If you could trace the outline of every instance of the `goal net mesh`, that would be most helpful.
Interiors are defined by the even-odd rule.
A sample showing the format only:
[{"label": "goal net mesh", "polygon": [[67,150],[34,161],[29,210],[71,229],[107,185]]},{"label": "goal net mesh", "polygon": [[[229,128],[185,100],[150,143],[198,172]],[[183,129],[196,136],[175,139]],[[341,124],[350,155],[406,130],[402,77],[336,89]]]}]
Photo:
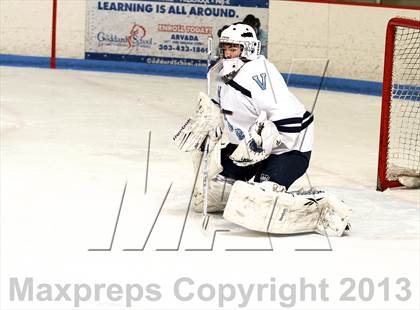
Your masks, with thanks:
[{"label": "goal net mesh", "polygon": [[390,180],[396,180],[400,176],[420,176],[420,30],[404,27],[396,26],[392,78],[392,93],[390,105],[390,115],[387,168],[387,178]]}]

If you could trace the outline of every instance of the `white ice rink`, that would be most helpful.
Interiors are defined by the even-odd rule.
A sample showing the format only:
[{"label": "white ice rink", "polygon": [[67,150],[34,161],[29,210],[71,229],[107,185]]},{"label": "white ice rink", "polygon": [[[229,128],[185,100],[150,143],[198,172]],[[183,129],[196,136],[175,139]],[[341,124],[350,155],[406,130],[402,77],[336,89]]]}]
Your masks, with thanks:
[{"label": "white ice rink", "polygon": [[[178,152],[170,142],[171,136],[191,113],[199,90],[205,90],[205,80],[122,74],[26,68],[0,67],[1,117],[1,216],[0,264],[1,286],[0,309],[122,309],[130,307],[138,309],[419,309],[420,190],[390,189],[382,193],[375,191],[380,109],[380,97],[321,91],[315,111],[315,146],[308,174],[312,185],[335,193],[353,209],[352,232],[341,238],[327,238],[317,234],[274,236],[252,233],[225,222],[220,215],[212,216],[207,233],[200,231],[201,215],[186,213],[193,180],[192,164],[187,154]],[[22,288],[26,278],[33,278],[33,300],[17,301],[15,282]],[[308,108],[312,105],[316,90],[292,88],[294,92]],[[69,300],[60,297],[56,285],[68,285]],[[132,283],[144,289],[143,295],[126,293]],[[151,133],[147,191],[145,196],[149,133]],[[293,187],[307,186],[307,178],[301,178]],[[212,252],[202,250],[211,248],[215,230],[230,230],[216,233]],[[311,288],[305,287],[308,283],[316,285],[315,295],[311,297]],[[106,287],[95,292],[95,284]],[[45,288],[52,285],[51,297]],[[127,299],[133,295],[138,299],[132,302]],[[321,291],[322,282],[329,287]],[[147,290],[153,287],[158,295]],[[176,283],[181,279],[178,292]]]}]

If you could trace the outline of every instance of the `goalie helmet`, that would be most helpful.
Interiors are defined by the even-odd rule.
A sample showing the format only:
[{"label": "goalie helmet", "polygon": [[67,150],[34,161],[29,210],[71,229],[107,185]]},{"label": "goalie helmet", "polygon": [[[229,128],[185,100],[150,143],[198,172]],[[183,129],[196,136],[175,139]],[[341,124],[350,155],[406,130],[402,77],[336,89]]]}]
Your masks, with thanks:
[{"label": "goalie helmet", "polygon": [[223,59],[223,68],[220,73],[222,80],[226,83],[233,79],[237,73],[245,63],[245,62],[257,59],[258,55],[260,54],[261,42],[258,40],[254,30],[251,26],[244,24],[233,24],[222,31],[220,37],[219,43],[220,51],[220,55],[224,58],[224,44],[236,44],[240,45],[241,51],[239,57],[229,59]]},{"label": "goalie helmet", "polygon": [[241,47],[241,53],[239,57],[243,60],[248,61],[257,59],[261,49],[261,42],[257,38],[256,34],[254,30],[251,26],[244,24],[234,24],[222,31],[221,36],[219,42],[221,48],[223,48],[223,44],[239,44]]}]

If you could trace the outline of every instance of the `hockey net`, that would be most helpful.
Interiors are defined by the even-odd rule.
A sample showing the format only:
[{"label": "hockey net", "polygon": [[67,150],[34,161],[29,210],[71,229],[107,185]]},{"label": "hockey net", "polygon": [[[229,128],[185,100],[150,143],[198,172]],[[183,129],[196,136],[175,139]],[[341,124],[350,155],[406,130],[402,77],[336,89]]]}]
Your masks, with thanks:
[{"label": "hockey net", "polygon": [[402,186],[417,187],[420,182],[420,21],[401,18],[393,18],[388,23],[386,40],[383,87],[379,154],[377,190],[383,190],[392,187]]}]

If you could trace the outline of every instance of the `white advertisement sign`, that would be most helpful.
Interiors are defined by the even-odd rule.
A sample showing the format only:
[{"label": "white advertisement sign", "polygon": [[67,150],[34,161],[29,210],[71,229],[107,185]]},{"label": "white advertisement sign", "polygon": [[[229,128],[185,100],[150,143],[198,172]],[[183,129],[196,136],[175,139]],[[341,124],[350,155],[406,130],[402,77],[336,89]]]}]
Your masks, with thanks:
[{"label": "white advertisement sign", "polygon": [[[255,28],[262,42],[263,48],[262,52],[266,53],[268,18],[268,0],[174,0],[150,1],[137,0],[115,1],[87,0],[87,9],[86,59],[131,61],[147,63],[195,66],[205,66],[207,55],[207,37],[218,38],[218,33],[224,26],[237,22],[244,21]],[[214,52],[217,47],[213,46]]]}]

